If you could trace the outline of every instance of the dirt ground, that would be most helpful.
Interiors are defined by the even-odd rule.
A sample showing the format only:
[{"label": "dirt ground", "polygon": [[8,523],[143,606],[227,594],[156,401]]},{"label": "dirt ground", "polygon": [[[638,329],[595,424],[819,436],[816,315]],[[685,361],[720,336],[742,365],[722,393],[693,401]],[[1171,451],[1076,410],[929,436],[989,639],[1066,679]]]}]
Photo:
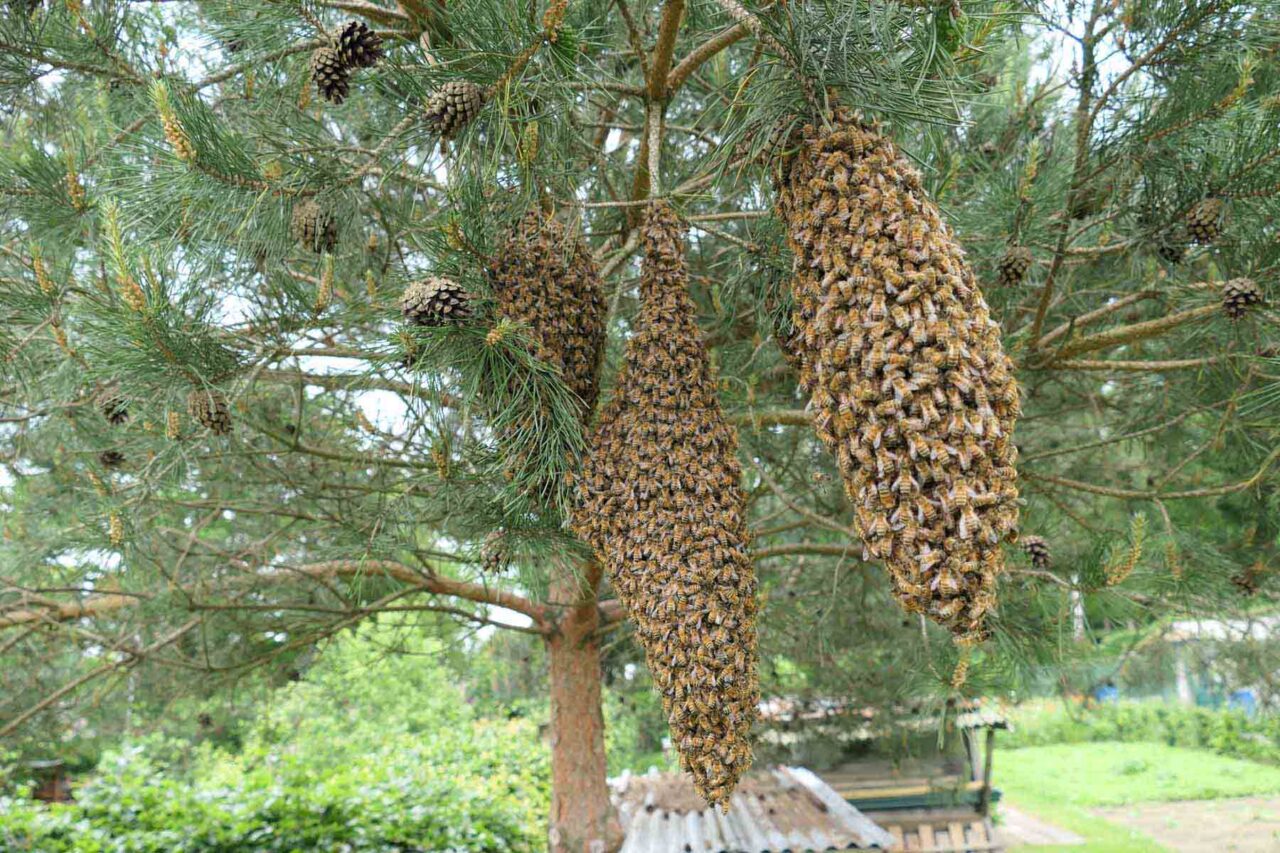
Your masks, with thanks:
[{"label": "dirt ground", "polygon": [[1110,821],[1141,831],[1160,844],[1180,853],[1207,853],[1211,851],[1233,851],[1237,853],[1273,853],[1280,850],[1280,797],[1250,797],[1236,799],[1138,804],[1130,806],[1094,809],[1094,813]]}]

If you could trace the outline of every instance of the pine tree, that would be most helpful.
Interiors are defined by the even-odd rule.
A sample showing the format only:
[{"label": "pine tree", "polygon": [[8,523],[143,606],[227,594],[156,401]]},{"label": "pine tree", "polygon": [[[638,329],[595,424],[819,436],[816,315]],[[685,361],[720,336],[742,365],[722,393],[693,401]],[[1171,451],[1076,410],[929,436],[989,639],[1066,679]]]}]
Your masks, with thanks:
[{"label": "pine tree", "polygon": [[[737,0],[585,2],[92,4],[68,0],[0,18],[0,349],[0,459],[6,508],[0,566],[0,736],[67,729],[65,714],[126,665],[160,691],[179,689],[191,668],[238,674],[257,666],[284,679],[314,642],[382,609],[416,607],[427,617],[526,632],[547,647],[551,701],[554,852],[615,845],[618,831],[606,793],[599,636],[627,616],[591,549],[568,530],[575,472],[590,449],[591,393],[493,279],[514,224],[549,218],[575,238],[545,244],[591,255],[607,314],[599,399],[610,399],[623,353],[644,317],[638,280],[644,206],[663,198],[689,222],[688,279],[726,422],[737,427],[751,561],[761,590],[760,691],[777,691],[779,659],[810,665],[808,689],[871,705],[1015,689],[1044,666],[1089,659],[1059,615],[1079,596],[1090,626],[1175,612],[1233,612],[1275,599],[1274,573],[1254,570],[1247,598],[1231,582],[1248,566],[1274,564],[1280,511],[1274,299],[1280,258],[1280,88],[1276,2],[1042,3],[1028,16],[993,0],[744,4]],[[1013,430],[1021,533],[1052,544],[1053,562],[1004,542],[1004,572],[980,576],[988,642],[972,650],[961,685],[948,632],[907,616],[896,602],[932,598],[936,575],[886,571],[883,553],[861,554],[865,494],[845,494],[845,471],[797,391],[802,377],[835,387],[828,410],[851,413],[860,376],[801,376],[819,365],[866,366],[842,350],[841,282],[875,300],[876,287],[839,272],[842,258],[815,258],[834,274],[794,287],[809,271],[775,208],[777,182],[805,129],[826,134],[841,110],[859,110],[919,170],[918,189],[965,257],[1011,359],[1024,413]],[[866,258],[884,257],[892,206],[848,201],[894,188],[851,165],[831,203],[792,211],[812,228],[867,229]],[[448,280],[467,309],[447,324],[406,321],[400,300],[413,282]],[[939,436],[926,453],[962,482],[964,445]],[[1040,51],[1072,50],[1075,69],[1045,80]],[[500,529],[507,571],[485,572],[485,542]],[[97,668],[81,653],[106,637],[122,656]],[[962,327],[977,300],[936,306]],[[957,412],[981,406],[974,392],[955,384]],[[901,389],[867,388],[887,412]],[[316,51],[324,51],[326,87],[312,77]],[[993,349],[964,357],[995,370]]]}]

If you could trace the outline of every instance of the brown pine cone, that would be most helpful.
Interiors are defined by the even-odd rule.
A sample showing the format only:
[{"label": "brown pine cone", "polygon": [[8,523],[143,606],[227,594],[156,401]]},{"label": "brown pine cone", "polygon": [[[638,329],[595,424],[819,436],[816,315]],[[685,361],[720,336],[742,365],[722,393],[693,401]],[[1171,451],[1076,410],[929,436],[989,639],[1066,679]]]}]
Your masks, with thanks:
[{"label": "brown pine cone", "polygon": [[446,83],[430,97],[425,110],[427,125],[443,139],[450,139],[460,130],[473,120],[483,107],[486,99],[484,89],[465,79]]},{"label": "brown pine cone", "polygon": [[470,297],[460,285],[448,279],[440,277],[429,277],[409,284],[401,299],[401,309],[406,320],[415,325],[431,327],[462,323],[472,316]]},{"label": "brown pine cone", "polygon": [[311,75],[318,91],[324,99],[335,104],[341,104],[349,94],[349,70],[337,49],[330,47],[321,47],[312,53],[311,64]]},{"label": "brown pine cone", "polygon": [[1223,309],[1227,316],[1234,321],[1242,319],[1251,307],[1262,303],[1263,299],[1262,291],[1255,281],[1248,278],[1240,277],[1224,282],[1222,296]]},{"label": "brown pine cone", "polygon": [[375,66],[384,54],[382,39],[363,22],[352,20],[344,26],[337,39],[336,50],[342,62],[349,68],[367,68]]}]

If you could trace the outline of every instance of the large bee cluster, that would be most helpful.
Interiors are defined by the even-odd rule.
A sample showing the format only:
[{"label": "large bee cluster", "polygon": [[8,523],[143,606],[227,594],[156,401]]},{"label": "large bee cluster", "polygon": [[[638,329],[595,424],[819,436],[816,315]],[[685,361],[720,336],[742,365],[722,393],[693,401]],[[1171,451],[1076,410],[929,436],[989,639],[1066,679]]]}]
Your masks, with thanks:
[{"label": "large bee cluster", "polygon": [[521,219],[492,263],[491,278],[500,314],[509,319],[524,324],[529,330],[539,359],[562,368],[564,382],[581,402],[584,422],[596,406],[598,372],[605,338],[605,307],[597,270],[589,250],[556,220],[533,210]]},{"label": "large bee cluster", "polygon": [[1019,394],[999,333],[962,251],[921,186],[919,174],[873,126],[841,110],[828,128],[808,127],[779,172],[779,207],[797,263],[793,285],[801,386],[810,396],[817,434],[835,452],[867,556],[885,561],[901,605],[947,626],[961,643],[985,638],[984,616],[995,607],[997,578],[1005,565],[999,542],[1015,538],[1018,518],[1013,425],[1019,411]]},{"label": "large bee cluster", "polygon": [[758,703],[755,580],[749,554],[735,432],[724,418],[716,396],[716,382],[687,291],[681,226],[669,206],[656,202],[649,210],[643,233],[645,254],[641,283],[642,306],[613,398],[602,412],[581,477],[574,528],[599,554],[634,624],[670,725],[674,745],[697,790],[708,803],[725,805],[752,757],[747,737]]}]

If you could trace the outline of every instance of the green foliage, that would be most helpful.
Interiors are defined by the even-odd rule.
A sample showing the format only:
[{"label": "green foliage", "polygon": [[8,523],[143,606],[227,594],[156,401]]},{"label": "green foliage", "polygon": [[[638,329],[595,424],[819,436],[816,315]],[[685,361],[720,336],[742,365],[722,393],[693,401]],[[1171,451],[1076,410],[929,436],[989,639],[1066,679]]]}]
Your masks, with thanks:
[{"label": "green foliage", "polygon": [[105,754],[94,779],[76,790],[76,803],[44,809],[17,797],[0,800],[0,847],[46,853],[170,853],[258,850],[270,853],[300,850],[406,851],[531,851],[541,849],[549,791],[546,755],[530,721],[487,721],[474,716],[442,659],[445,647],[417,632],[369,627],[331,642],[304,680],[279,690],[238,752],[156,736]]},{"label": "green foliage", "polygon": [[[342,715],[311,682],[275,699],[267,725],[239,730],[234,711],[289,677],[326,638],[380,611],[420,609],[422,624],[452,644],[488,621],[516,624],[496,603],[518,597],[555,622],[551,576],[580,574],[586,553],[562,527],[566,480],[582,451],[581,424],[558,373],[488,311],[488,264],[508,225],[532,206],[546,206],[581,235],[602,269],[610,310],[604,399],[636,317],[634,205],[648,183],[641,151],[647,116],[664,115],[659,185],[691,220],[688,254],[697,319],[721,376],[720,401],[738,428],[760,597],[764,693],[942,710],[950,697],[1083,689],[1130,650],[1107,638],[1133,639],[1172,614],[1242,615],[1276,608],[1280,521],[1275,315],[1261,309],[1235,324],[1216,311],[1148,338],[1132,329],[1214,303],[1224,277],[1250,275],[1275,299],[1280,188],[1276,2],[1145,0],[1109,4],[845,0],[751,4],[763,31],[730,41],[656,101],[644,79],[665,3],[574,3],[554,44],[541,33],[541,4],[503,0],[402,4],[45,2],[0,20],[0,447],[0,720],[24,755],[90,764],[124,730],[158,728],[268,755],[296,724],[334,745],[348,768],[387,745]],[[946,638],[897,607],[880,566],[864,560],[832,454],[816,439],[776,333],[787,328],[791,266],[771,193],[777,153],[827,93],[875,118],[912,159],[970,257],[1017,369],[1025,414],[1017,429],[1024,532],[1047,538],[1056,563],[1039,572],[1011,547],[993,642],[975,651],[965,685],[951,685],[959,654]],[[384,35],[386,60],[357,74],[344,105],[319,103],[307,78],[308,56],[325,35],[355,15]],[[617,678],[643,658],[622,629],[606,653],[614,767],[644,765],[656,752],[652,700]],[[518,633],[519,650],[476,671],[467,695],[542,719],[542,637]],[[449,276],[477,297],[476,323],[466,328],[405,329],[396,302],[407,283],[428,274]],[[479,117],[445,147],[422,124],[423,102],[445,80],[495,88]],[[1227,201],[1224,238],[1173,261],[1159,251],[1206,193]],[[719,2],[689,2],[672,48],[675,68],[737,25]],[[290,237],[291,210],[308,198],[334,213],[339,243],[320,258]],[[430,729],[433,714],[468,729],[457,708],[384,699],[389,744]],[[234,434],[209,436],[184,413],[192,387],[216,387],[231,403]],[[1024,286],[994,288],[993,266],[1012,241],[1030,248],[1035,261]],[[515,546],[512,572],[486,576],[477,557],[488,534],[500,529]],[[1260,644],[1231,673],[1242,684],[1276,670],[1276,645]],[[196,732],[195,714],[238,682],[219,735]],[[105,390],[128,401],[129,422],[110,426],[96,409]],[[1147,524],[1132,572],[1106,572],[1134,543],[1134,518]],[[1062,359],[1061,350],[1104,331],[1114,343]],[[1248,598],[1231,579],[1256,564],[1258,593]],[[124,466],[104,468],[103,451],[123,453]],[[360,693],[355,676],[325,689]],[[447,10],[420,19],[399,7]]]},{"label": "green foliage", "polygon": [[1015,747],[1096,742],[1150,742],[1185,748],[1208,750],[1221,755],[1280,765],[1280,716],[1264,714],[1252,718],[1239,711],[1196,707],[1153,701],[1126,701],[1096,705],[1088,708],[1068,708],[1059,703],[1035,703],[1012,714],[1013,730],[1001,737],[1002,743]]}]

